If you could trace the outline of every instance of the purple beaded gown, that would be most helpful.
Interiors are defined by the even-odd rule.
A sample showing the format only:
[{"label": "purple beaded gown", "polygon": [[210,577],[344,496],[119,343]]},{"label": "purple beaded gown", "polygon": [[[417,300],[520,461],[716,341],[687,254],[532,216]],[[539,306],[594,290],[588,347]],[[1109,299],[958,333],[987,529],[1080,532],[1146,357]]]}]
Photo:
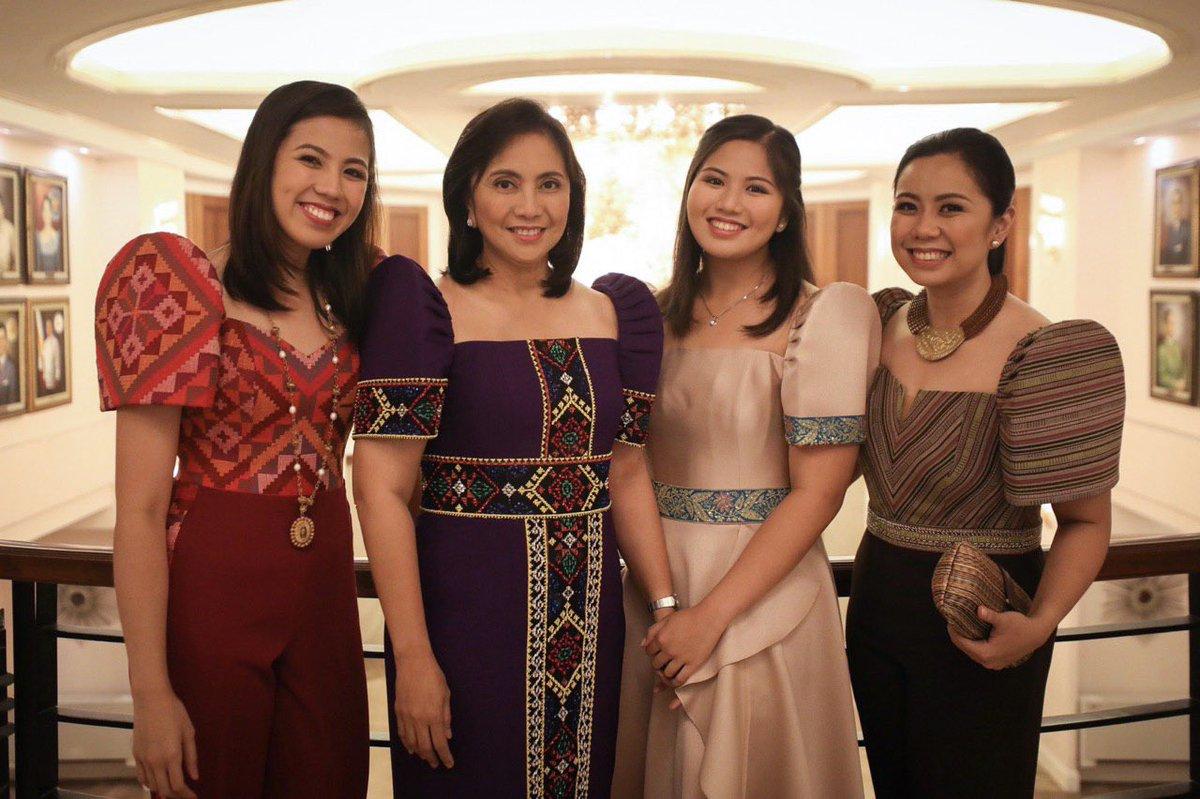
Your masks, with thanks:
[{"label": "purple beaded gown", "polygon": [[[619,337],[454,342],[452,320],[437,288],[417,263],[395,256],[376,268],[368,291],[372,302],[355,410],[356,438],[428,438],[422,465],[424,481],[417,531],[419,569],[430,640],[451,692],[454,769],[432,769],[402,747],[390,712],[395,797],[549,797],[608,797],[613,769],[624,628],[621,586],[607,484],[613,445],[642,445],[663,349],[661,318],[648,288],[634,278],[611,273],[593,285],[611,299],[618,317]],[[387,651],[389,708],[394,695],[394,661]]]}]

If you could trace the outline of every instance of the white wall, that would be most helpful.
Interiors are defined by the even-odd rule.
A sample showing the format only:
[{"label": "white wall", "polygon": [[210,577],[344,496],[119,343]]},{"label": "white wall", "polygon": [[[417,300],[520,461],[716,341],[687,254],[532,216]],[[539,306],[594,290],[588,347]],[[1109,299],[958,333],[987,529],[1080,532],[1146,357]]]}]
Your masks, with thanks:
[{"label": "white wall", "polygon": [[112,502],[113,420],[99,412],[93,334],[95,290],[103,268],[116,249],[145,226],[163,202],[177,201],[182,211],[182,170],[132,158],[101,159],[27,139],[0,135],[0,160],[63,175],[68,181],[68,246],[71,280],[68,286],[0,286],[0,298],[69,297],[71,318],[71,379],[73,399],[70,404],[0,420],[0,461],[8,466],[0,495],[0,538],[30,540],[107,507]]}]

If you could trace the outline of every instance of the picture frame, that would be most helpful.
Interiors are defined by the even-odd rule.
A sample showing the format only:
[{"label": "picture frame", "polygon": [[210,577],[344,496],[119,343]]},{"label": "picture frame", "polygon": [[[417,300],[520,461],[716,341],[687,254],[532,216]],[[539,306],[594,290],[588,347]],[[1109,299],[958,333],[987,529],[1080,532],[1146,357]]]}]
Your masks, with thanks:
[{"label": "picture frame", "polygon": [[1197,332],[1200,321],[1200,294],[1188,291],[1152,290],[1150,296],[1150,387],[1151,397],[1191,405],[1197,404],[1198,339]]},{"label": "picture frame", "polygon": [[68,224],[68,185],[66,177],[36,170],[25,170],[25,226],[26,248],[25,274],[30,284],[68,284],[70,279]]},{"label": "picture frame", "polygon": [[0,285],[19,284],[24,280],[25,248],[25,217],[23,196],[24,188],[24,170],[18,165],[0,163]]},{"label": "picture frame", "polygon": [[34,411],[72,402],[71,324],[69,302],[66,297],[28,299],[27,313],[28,317],[27,340],[29,410]]},{"label": "picture frame", "polygon": [[0,298],[0,418],[12,416],[26,412],[28,404],[27,350],[25,344],[27,339],[26,300],[22,298]]},{"label": "picture frame", "polygon": [[1191,278],[1200,277],[1200,160],[1193,160],[1158,169],[1155,174],[1155,195],[1153,277],[1178,277]]}]

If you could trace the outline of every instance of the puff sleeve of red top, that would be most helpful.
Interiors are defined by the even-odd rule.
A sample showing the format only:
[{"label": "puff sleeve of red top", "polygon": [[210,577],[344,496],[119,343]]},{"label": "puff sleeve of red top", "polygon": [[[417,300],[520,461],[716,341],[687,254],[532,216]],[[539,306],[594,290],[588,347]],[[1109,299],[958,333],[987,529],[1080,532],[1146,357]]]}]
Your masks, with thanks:
[{"label": "puff sleeve of red top", "polygon": [[661,365],[664,338],[662,317],[653,295],[645,283],[633,277],[617,273],[609,273],[597,279],[592,287],[608,296],[616,311],[618,322],[618,361],[625,407],[615,441],[635,446],[643,446],[647,439],[650,415],[655,397]]},{"label": "puff sleeve of red top", "polygon": [[1107,491],[1117,483],[1125,404],[1124,374],[1120,351],[1114,337],[1101,325],[1091,320],[1074,320],[1050,324],[1029,334],[1018,343],[1002,371],[997,393],[1000,416],[1000,456],[1006,499],[1016,507],[1081,499]]},{"label": "puff sleeve of red top", "polygon": [[431,439],[437,437],[448,381],[454,338],[450,315],[442,295],[423,268],[416,262],[402,256],[391,256],[372,270],[367,287],[367,328],[360,347],[361,371],[355,399],[354,438]]},{"label": "puff sleeve of red top", "polygon": [[204,252],[188,239],[164,232],[139,236],[122,247],[108,265],[99,283],[95,311],[95,335],[101,406],[104,411],[132,405],[211,406],[215,400],[219,371],[219,330],[225,314],[219,277]]}]

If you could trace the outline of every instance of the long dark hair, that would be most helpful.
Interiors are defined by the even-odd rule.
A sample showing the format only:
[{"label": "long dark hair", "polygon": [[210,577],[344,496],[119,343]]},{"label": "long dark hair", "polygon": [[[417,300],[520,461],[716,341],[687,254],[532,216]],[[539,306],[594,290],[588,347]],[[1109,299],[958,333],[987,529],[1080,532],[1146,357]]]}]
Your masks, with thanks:
[{"label": "long dark hair", "polygon": [[807,248],[805,209],[801,189],[801,156],[793,134],[763,116],[745,114],[728,117],[714,124],[702,136],[687,172],[677,228],[672,276],[668,284],[659,294],[659,302],[671,332],[680,337],[686,335],[693,325],[693,306],[701,287],[702,277],[699,271],[703,252],[690,227],[687,214],[687,195],[699,171],[718,148],[731,141],[751,141],[764,146],[775,184],[783,195],[782,221],[787,221],[784,230],[774,233],[767,244],[774,273],[772,286],[760,299],[760,303],[774,302],[773,310],[762,322],[741,328],[748,335],[759,338],[769,335],[787,319],[802,292],[804,281],[812,281],[812,270]]},{"label": "long dark hair", "polygon": [[557,148],[564,162],[570,194],[568,214],[562,237],[549,252],[549,261],[553,268],[548,278],[542,281],[545,297],[562,297],[569,289],[583,244],[586,181],[564,126],[535,101],[523,98],[510,98],[494,105],[475,116],[464,128],[447,162],[443,180],[443,205],[449,222],[448,273],[458,283],[471,284],[489,275],[491,271],[477,262],[483,248],[483,238],[478,229],[467,226],[468,206],[478,182],[491,161],[515,138],[532,133],[544,134]]},{"label": "long dark hair", "polygon": [[315,250],[310,253],[306,267],[311,297],[321,317],[325,315],[317,297],[323,297],[331,306],[332,312],[356,341],[361,335],[365,320],[363,291],[368,271],[374,259],[377,189],[373,127],[365,106],[354,92],[344,86],[314,81],[298,81],[274,89],[258,107],[245,137],[231,189],[229,218],[230,244],[223,282],[230,296],[268,311],[286,310],[281,296],[294,293],[285,280],[288,268],[283,251],[283,233],[271,202],[274,164],[278,148],[296,123],[310,118],[326,116],[345,119],[359,126],[369,138],[370,146],[367,185],[362,208],[356,219],[332,244],[331,251]]},{"label": "long dark hair", "polygon": [[[1015,190],[1015,171],[1009,156],[997,138],[978,129],[966,127],[950,129],[924,137],[913,144],[906,150],[897,167],[893,182],[893,191],[895,191],[900,174],[913,160],[942,154],[958,156],[964,163],[978,186],[989,201],[994,219],[998,218],[1011,206]],[[1007,241],[989,251],[987,260],[988,270],[992,276],[1003,273]]]}]

